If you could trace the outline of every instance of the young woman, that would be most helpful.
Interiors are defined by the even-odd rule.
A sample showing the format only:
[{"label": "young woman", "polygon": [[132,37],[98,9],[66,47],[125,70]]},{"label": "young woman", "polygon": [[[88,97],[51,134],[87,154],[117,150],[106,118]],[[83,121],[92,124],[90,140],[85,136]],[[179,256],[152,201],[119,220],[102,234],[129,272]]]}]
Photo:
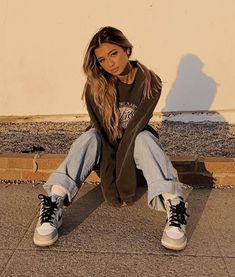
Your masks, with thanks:
[{"label": "young woman", "polygon": [[91,128],[80,136],[73,144],[66,159],[50,177],[43,187],[49,196],[39,195],[41,206],[39,220],[34,233],[34,243],[39,246],[45,246],[53,244],[58,238],[58,229],[62,223],[62,208],[66,198],[71,202],[84,180],[95,167],[100,166],[101,187],[105,201],[111,205],[122,207],[128,205],[132,205],[135,200],[136,186],[136,169],[141,170],[148,184],[148,204],[150,208],[158,210],[165,210],[167,214],[167,222],[161,241],[162,245],[170,249],[181,250],[186,246],[187,241],[185,229],[187,216],[186,208],[179,181],[171,163],[164,153],[156,131],[148,124],[161,94],[161,81],[159,77],[138,61],[130,60],[133,47],[120,30],[112,27],[104,27],[97,32],[91,40],[85,55],[83,68],[87,78],[83,94],[85,98],[88,111],[91,121]]}]

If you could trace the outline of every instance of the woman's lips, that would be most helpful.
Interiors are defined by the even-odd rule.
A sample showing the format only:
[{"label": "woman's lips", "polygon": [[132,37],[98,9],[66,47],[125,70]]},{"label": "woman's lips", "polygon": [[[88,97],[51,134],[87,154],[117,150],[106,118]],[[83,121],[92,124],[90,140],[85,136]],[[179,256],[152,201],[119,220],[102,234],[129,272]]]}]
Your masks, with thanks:
[{"label": "woman's lips", "polygon": [[114,73],[118,72],[119,68],[119,67],[112,69],[111,72]]}]

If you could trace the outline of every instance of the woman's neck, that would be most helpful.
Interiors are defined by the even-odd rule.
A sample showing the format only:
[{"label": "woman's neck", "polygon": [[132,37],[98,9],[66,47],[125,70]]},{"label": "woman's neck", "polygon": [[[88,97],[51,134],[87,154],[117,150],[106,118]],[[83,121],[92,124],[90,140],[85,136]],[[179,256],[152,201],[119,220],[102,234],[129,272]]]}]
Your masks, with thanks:
[{"label": "woman's neck", "polygon": [[129,62],[129,64],[125,69],[122,74],[117,76],[120,81],[127,84],[132,84],[134,81],[137,70],[137,67],[133,67]]}]

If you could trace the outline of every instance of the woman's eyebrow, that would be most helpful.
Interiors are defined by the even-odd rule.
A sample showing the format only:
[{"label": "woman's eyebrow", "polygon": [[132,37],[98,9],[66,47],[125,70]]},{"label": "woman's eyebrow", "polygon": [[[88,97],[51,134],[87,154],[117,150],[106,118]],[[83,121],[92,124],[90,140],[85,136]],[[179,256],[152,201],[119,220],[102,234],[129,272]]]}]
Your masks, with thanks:
[{"label": "woman's eyebrow", "polygon": [[113,51],[117,49],[115,48],[114,48],[107,53],[109,54]]}]

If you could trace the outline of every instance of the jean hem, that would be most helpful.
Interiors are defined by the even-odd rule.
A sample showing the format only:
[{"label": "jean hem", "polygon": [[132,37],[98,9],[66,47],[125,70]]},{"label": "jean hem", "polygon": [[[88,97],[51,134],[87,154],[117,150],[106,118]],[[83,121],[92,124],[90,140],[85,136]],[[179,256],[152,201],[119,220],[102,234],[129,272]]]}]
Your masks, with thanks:
[{"label": "jean hem", "polygon": [[70,202],[72,202],[72,200],[75,196],[77,194],[79,187],[80,189],[81,184],[82,183],[78,184],[73,180],[71,179],[66,175],[62,173],[56,172],[52,174],[47,181],[43,186],[44,190],[49,194],[47,195],[51,195],[51,189],[54,184],[60,185],[66,189],[69,201]]}]

